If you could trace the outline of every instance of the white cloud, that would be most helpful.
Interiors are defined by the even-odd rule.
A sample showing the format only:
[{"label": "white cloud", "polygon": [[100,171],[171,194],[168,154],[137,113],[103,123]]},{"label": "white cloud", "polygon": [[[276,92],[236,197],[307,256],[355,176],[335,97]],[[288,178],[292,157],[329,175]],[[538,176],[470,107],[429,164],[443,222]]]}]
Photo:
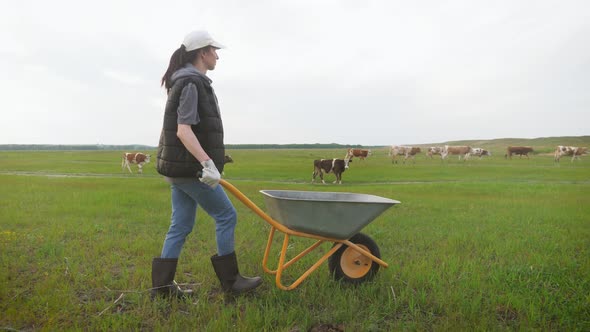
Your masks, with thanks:
[{"label": "white cloud", "polygon": [[103,70],[104,77],[105,76],[118,82],[130,85],[148,84],[148,82],[144,79],[135,75],[126,72],[118,71],[110,69]]}]

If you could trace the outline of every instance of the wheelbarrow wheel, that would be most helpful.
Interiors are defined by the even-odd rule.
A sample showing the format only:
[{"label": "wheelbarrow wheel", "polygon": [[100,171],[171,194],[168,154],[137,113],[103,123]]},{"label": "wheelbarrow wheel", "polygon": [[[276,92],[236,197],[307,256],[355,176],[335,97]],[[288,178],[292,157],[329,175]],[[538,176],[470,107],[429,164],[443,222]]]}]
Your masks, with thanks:
[{"label": "wheelbarrow wheel", "polygon": [[[329,269],[334,279],[354,284],[359,284],[373,279],[378,271],[380,266],[369,258],[363,255],[347,245],[342,245],[329,259]],[[380,253],[379,248],[375,242],[368,236],[362,233],[358,233],[348,240],[349,241],[368,251],[373,255],[380,259]]]}]

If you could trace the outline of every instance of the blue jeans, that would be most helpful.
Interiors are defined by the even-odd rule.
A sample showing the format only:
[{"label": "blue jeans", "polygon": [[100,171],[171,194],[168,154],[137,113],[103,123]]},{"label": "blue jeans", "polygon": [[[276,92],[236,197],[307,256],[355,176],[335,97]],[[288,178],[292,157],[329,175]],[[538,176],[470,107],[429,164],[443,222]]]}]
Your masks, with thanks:
[{"label": "blue jeans", "polygon": [[217,254],[221,256],[234,252],[234,232],[237,220],[237,212],[220,184],[214,189],[198,181],[194,182],[177,184],[171,184],[172,208],[171,224],[165,239],[161,255],[161,258],[178,258],[187,236],[191,233],[195,223],[197,207],[200,205],[216,222],[216,232]]}]

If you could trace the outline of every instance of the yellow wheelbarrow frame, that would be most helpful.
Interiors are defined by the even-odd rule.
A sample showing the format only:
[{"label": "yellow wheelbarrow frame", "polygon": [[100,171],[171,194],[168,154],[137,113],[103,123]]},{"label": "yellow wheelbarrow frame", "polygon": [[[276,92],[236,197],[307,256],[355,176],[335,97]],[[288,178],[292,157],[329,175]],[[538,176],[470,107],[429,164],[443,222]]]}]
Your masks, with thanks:
[{"label": "yellow wheelbarrow frame", "polygon": [[[262,210],[234,186],[225,180],[221,179],[220,184],[247,207],[271,225],[270,231],[263,259],[262,266],[265,273],[276,275],[275,279],[277,287],[283,290],[292,290],[299,286],[307,277],[344,245],[345,245],[383,267],[387,268],[388,264],[368,251],[353,243],[351,241],[320,236],[315,234],[306,233],[293,230],[280,223],[272,218]],[[325,242],[331,242],[336,244],[314,264],[290,285],[286,286],[281,281],[283,273],[287,268],[311,252]],[[291,236],[296,236],[318,240],[315,243],[304,250],[293,258],[286,262],[286,254],[289,244]],[[276,230],[283,233],[284,237],[277,268],[273,270],[267,267],[271,246]]]}]

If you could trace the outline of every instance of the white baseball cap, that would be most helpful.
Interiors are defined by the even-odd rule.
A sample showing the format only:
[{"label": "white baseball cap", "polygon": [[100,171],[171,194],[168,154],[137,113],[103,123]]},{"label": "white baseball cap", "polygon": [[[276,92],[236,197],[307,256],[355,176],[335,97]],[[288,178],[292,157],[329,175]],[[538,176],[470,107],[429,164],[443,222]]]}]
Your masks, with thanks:
[{"label": "white baseball cap", "polygon": [[186,51],[191,51],[202,48],[207,46],[211,46],[215,48],[220,49],[225,48],[225,46],[214,40],[208,32],[203,30],[199,30],[197,31],[193,31],[186,35],[182,44],[185,46]]}]

